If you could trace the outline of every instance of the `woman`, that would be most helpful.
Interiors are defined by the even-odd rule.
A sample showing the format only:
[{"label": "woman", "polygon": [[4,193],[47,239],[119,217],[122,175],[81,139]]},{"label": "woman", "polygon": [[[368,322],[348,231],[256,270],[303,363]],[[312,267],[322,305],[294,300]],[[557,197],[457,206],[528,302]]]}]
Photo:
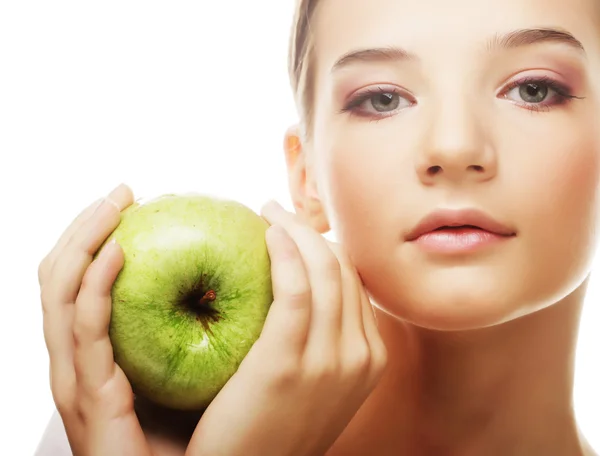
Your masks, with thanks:
[{"label": "woman", "polygon": [[[119,212],[134,201],[130,189],[120,185],[98,209],[85,209],[39,266],[46,336],[51,361],[53,394],[74,454],[303,455],[595,455],[576,423],[572,406],[573,366],[579,318],[596,244],[600,159],[599,122],[600,4],[595,0],[552,1],[544,0],[424,0],[307,0],[299,2],[291,44],[290,71],[301,120],[285,134],[285,154],[295,215],[270,202],[261,212],[271,225],[266,238],[273,264],[274,302],[263,333],[237,372],[189,433],[180,437],[164,433],[166,419],[151,409],[135,406],[128,381],[113,360],[107,329],[110,307],[109,290],[124,261],[119,245],[108,245],[93,264],[90,257],[119,223]],[[339,243],[329,243],[320,235],[331,230]]]}]

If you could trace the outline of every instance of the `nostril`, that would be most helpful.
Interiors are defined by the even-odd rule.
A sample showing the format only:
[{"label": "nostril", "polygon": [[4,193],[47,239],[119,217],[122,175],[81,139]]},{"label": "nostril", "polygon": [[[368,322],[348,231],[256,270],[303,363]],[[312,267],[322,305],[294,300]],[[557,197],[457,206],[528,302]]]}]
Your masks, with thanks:
[{"label": "nostril", "polygon": [[428,168],[427,173],[430,175],[435,175],[441,172],[442,170],[442,168],[441,167],[436,165],[437,166],[432,166]]},{"label": "nostril", "polygon": [[473,165],[468,167],[471,169],[477,172],[483,172],[484,170],[484,168],[482,166],[478,165]]}]

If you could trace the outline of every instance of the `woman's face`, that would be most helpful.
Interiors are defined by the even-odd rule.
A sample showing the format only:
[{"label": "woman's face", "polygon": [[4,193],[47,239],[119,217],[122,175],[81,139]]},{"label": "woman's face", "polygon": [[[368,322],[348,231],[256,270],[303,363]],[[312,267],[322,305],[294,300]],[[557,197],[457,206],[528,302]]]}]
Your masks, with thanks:
[{"label": "woman's face", "polygon": [[[492,325],[538,310],[565,297],[586,278],[595,249],[598,206],[599,152],[600,9],[593,0],[322,0],[311,23],[315,41],[313,72],[315,88],[312,140],[305,145],[308,187],[314,186],[336,239],[346,246],[375,303],[388,312],[425,327],[441,329],[465,329]],[[490,234],[476,228],[448,228],[413,239],[410,233],[429,214],[446,210],[435,223],[484,226],[482,219],[458,211],[482,211],[501,225],[505,235]]]}]

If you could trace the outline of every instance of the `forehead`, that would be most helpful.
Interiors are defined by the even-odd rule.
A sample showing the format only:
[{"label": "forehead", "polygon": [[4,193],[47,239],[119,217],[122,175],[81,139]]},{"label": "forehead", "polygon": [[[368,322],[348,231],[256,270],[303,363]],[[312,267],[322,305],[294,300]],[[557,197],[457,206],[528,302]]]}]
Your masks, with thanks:
[{"label": "forehead", "polygon": [[526,28],[556,28],[568,31],[583,43],[588,53],[600,55],[599,39],[600,23],[600,0],[375,0],[320,0],[312,25],[315,41],[316,55],[319,67],[329,69],[340,56],[357,49],[374,47],[399,46],[424,58],[433,56],[451,59],[479,49],[495,35]]}]

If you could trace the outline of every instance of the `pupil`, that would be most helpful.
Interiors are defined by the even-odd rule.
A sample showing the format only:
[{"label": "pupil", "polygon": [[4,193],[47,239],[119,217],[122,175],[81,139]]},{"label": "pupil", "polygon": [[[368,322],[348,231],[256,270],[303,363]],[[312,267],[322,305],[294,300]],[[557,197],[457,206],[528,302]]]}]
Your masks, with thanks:
[{"label": "pupil", "polygon": [[534,97],[538,94],[539,88],[537,85],[533,84],[529,84],[527,88],[527,92],[530,96]]},{"label": "pupil", "polygon": [[392,93],[382,93],[374,97],[371,102],[373,107],[380,112],[387,112],[397,108],[400,102],[399,97],[397,97]]},{"label": "pupil", "polygon": [[390,104],[393,100],[393,98],[391,94],[381,94],[380,97],[380,103],[386,106]]},{"label": "pupil", "polygon": [[524,101],[538,103],[542,101],[546,98],[548,92],[548,88],[544,85],[533,83],[529,83],[520,87],[520,94]]}]

